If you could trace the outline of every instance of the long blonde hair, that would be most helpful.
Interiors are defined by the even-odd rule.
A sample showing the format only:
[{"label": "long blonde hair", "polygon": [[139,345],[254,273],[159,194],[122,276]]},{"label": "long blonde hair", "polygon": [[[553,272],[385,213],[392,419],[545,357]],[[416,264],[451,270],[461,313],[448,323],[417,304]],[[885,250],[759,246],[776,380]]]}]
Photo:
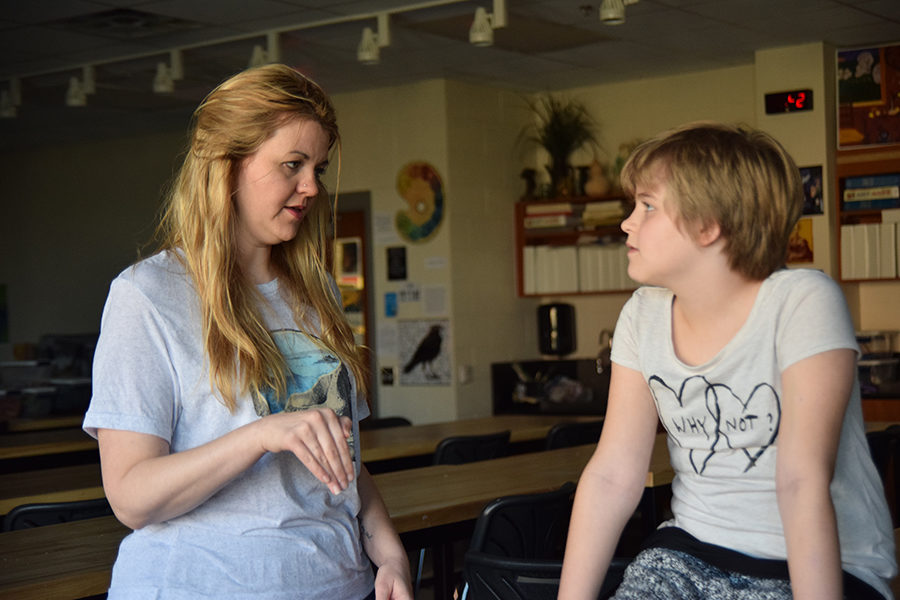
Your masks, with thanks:
[{"label": "long blonde hair", "polygon": [[[237,175],[244,159],[254,153],[281,125],[298,118],[316,121],[329,137],[329,151],[340,143],[334,108],[320,86],[290,67],[274,64],[242,71],[215,88],[194,112],[188,152],[167,199],[158,231],[161,249],[174,250],[193,279],[199,297],[205,353],[209,362],[210,383],[232,413],[239,395],[271,387],[283,398],[287,389],[285,359],[278,350],[257,306],[258,292],[245,277],[238,264],[235,237],[237,215],[233,197]],[[354,374],[360,394],[366,394],[367,370],[364,354],[357,346],[334,291],[329,250],[332,211],[325,188],[319,184],[319,194],[302,222],[295,239],[272,247],[272,262],[279,274],[279,284],[289,302],[297,325],[312,332],[317,318],[319,324],[318,343],[335,354]]]}]

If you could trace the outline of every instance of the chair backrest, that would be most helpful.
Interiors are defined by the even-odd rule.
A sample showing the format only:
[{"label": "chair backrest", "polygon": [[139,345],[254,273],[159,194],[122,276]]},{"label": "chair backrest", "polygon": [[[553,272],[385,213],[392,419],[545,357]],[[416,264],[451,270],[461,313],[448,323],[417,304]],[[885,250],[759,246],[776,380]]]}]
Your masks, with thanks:
[{"label": "chair backrest", "polygon": [[368,430],[404,426],[409,426],[413,423],[406,418],[398,416],[394,416],[390,417],[375,418],[371,417],[360,421],[359,426],[360,430]]},{"label": "chair backrest", "polygon": [[506,455],[509,445],[510,431],[504,431],[499,433],[467,436],[454,436],[445,438],[439,442],[434,453],[433,464],[462,464],[501,457]]},{"label": "chair backrest", "polygon": [[522,559],[562,559],[576,486],[570,481],[555,490],[543,493],[504,496],[493,500],[484,507],[475,524],[469,547],[471,551]]},{"label": "chair backrest", "polygon": [[[464,593],[465,600],[553,600],[557,598],[562,566],[562,559],[550,560],[518,559],[470,551],[465,556],[463,571],[467,587]],[[631,559],[613,558],[609,568],[596,600],[606,600],[612,597],[623,578],[625,569]]]},{"label": "chair backrest", "polygon": [[588,444],[596,444],[600,437],[603,425],[603,419],[586,422],[574,422],[558,423],[551,428],[546,436],[545,449],[550,450]]},{"label": "chair backrest", "polygon": [[14,508],[4,517],[0,530],[4,532],[56,524],[104,516],[112,515],[113,512],[106,498],[78,501],[19,505]]}]

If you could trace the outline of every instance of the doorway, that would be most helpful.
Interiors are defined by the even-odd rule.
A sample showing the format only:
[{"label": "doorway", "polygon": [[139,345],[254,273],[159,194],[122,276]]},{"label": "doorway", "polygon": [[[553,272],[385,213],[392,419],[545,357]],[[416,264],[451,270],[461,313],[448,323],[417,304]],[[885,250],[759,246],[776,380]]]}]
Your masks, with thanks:
[{"label": "doorway", "polygon": [[336,216],[334,249],[335,275],[341,294],[345,313],[353,330],[356,343],[364,347],[368,358],[368,401],[372,415],[377,416],[377,388],[374,376],[375,366],[374,295],[371,240],[369,235],[371,219],[370,192],[349,193],[341,193],[338,199],[338,211]]}]

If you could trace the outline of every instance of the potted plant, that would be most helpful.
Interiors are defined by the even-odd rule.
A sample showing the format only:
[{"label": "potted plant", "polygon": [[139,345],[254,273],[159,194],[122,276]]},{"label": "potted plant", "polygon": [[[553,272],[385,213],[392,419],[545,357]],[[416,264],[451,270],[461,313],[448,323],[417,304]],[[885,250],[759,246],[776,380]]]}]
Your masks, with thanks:
[{"label": "potted plant", "polygon": [[551,161],[546,167],[551,179],[551,195],[566,195],[572,192],[572,171],[568,160],[574,152],[585,145],[597,146],[596,134],[597,124],[583,104],[575,100],[558,97],[549,93],[527,103],[534,117],[533,122],[520,132],[520,140],[541,146],[549,155]]}]

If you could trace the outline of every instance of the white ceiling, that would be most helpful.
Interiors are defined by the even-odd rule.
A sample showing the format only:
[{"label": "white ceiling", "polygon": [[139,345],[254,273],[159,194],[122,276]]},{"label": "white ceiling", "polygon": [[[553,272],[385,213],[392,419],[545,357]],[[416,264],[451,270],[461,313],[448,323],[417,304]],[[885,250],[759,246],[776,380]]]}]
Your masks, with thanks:
[{"label": "white ceiling", "polygon": [[[254,45],[264,43],[266,30],[281,30],[281,61],[299,67],[332,94],[440,77],[529,91],[550,90],[751,63],[755,50],[820,41],[842,48],[900,42],[900,0],[642,0],[628,7],[625,25],[605,26],[598,19],[599,0],[507,0],[509,25],[495,32],[495,45],[482,49],[468,43],[468,28],[477,5],[491,10],[491,0],[459,0],[452,4],[377,0],[0,0],[0,90],[6,90],[11,76],[21,80],[22,103],[15,118],[0,119],[0,151],[68,140],[185,126],[191,110],[212,86],[247,65]],[[356,61],[356,49],[363,26],[375,27],[375,12],[393,11],[390,46],[382,50],[379,65],[365,66]],[[156,63],[167,59],[172,48],[183,48],[185,77],[170,95],[151,92]],[[98,90],[83,108],[65,107],[64,98],[68,79],[94,63]],[[147,13],[145,20],[127,18],[126,12],[97,24],[96,14],[114,10]],[[354,15],[371,15],[365,19],[312,28],[303,26]]]}]

